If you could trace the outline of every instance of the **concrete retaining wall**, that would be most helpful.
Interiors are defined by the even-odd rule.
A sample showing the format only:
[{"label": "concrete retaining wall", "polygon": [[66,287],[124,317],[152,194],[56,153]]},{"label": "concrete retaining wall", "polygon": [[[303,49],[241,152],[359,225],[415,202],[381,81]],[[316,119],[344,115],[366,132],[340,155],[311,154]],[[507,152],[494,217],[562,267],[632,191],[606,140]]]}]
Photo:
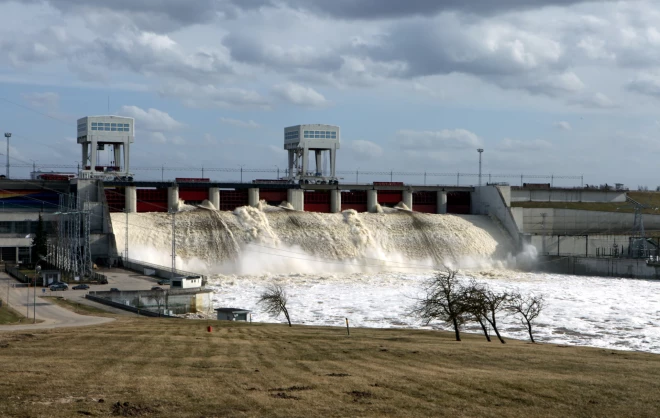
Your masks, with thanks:
[{"label": "concrete retaining wall", "polygon": [[614,244],[616,244],[619,254],[622,251],[627,251],[629,244],[629,235],[588,235],[580,236],[534,235],[529,237],[530,241],[529,243],[537,249],[538,254],[554,256],[560,255],[567,256],[582,256],[587,257],[606,256],[615,255]]},{"label": "concrete retaining wall", "polygon": [[475,187],[475,192],[472,193],[472,210],[474,214],[478,214],[487,215],[497,220],[510,235],[516,248],[520,249],[522,245],[520,235],[520,231],[512,213],[511,209],[507,204],[505,196],[509,196],[510,186],[482,186],[480,187]]},{"label": "concrete retaining wall", "polygon": [[657,268],[647,265],[645,260],[641,259],[597,258],[574,257],[550,257],[540,260],[540,270],[555,273],[591,276],[614,277],[646,279],[660,279],[660,272]]},{"label": "concrete retaining wall", "polygon": [[[607,234],[629,233],[633,228],[634,214],[630,213],[607,212],[564,209],[531,208],[522,208],[523,220],[523,232],[535,234],[562,235]],[[660,215],[644,215],[644,225],[646,230],[660,230]]]},{"label": "concrete retaining wall", "polygon": [[511,202],[626,202],[626,191],[608,191],[593,189],[557,189],[545,190],[511,189]]}]

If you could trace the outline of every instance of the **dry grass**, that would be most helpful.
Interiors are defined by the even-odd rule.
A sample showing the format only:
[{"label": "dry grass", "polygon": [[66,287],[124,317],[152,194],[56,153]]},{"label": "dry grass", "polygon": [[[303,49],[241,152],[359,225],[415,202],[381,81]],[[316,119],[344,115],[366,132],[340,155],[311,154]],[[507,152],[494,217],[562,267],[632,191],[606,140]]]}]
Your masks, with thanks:
[{"label": "dry grass", "polygon": [[57,296],[42,296],[41,298],[48,300],[48,301],[66,309],[70,310],[81,315],[104,316],[117,317],[107,311],[85,304],[72,301],[63,297]]},{"label": "dry grass", "polygon": [[249,324],[211,321],[216,332],[206,333],[206,321],[124,318],[105,326],[37,332],[0,334],[0,362],[3,377],[0,381],[0,416],[98,416],[273,417],[424,416],[657,416],[660,405],[659,389],[660,356],[649,354],[535,344],[512,341],[505,345],[487,342],[478,336],[466,336],[465,342],[454,342],[450,333],[404,330],[353,329],[350,338],[339,328]]},{"label": "dry grass", "polygon": [[4,301],[0,309],[0,325],[5,325],[16,324],[20,323],[21,319],[25,318],[13,309],[9,308]]}]

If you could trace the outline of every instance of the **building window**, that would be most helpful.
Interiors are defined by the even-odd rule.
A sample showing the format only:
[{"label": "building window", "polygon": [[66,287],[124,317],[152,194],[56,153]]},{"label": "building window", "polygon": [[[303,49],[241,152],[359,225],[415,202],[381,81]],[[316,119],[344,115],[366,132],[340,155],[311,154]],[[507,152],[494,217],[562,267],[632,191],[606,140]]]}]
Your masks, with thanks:
[{"label": "building window", "polygon": [[0,222],[0,233],[12,233],[12,222],[5,221],[1,221],[3,222]]},{"label": "building window", "polygon": [[30,223],[29,221],[25,221],[23,222],[15,222],[14,226],[15,228],[15,233],[20,234],[26,234],[31,233],[30,228]]}]

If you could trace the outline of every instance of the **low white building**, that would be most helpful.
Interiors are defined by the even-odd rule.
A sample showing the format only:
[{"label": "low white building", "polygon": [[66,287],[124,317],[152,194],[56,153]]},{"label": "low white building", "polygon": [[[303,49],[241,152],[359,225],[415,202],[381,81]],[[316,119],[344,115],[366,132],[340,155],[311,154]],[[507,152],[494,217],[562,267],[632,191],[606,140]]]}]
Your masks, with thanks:
[{"label": "low white building", "polygon": [[186,277],[176,277],[171,280],[170,287],[172,289],[185,289],[200,288],[202,285],[202,276],[188,276]]}]

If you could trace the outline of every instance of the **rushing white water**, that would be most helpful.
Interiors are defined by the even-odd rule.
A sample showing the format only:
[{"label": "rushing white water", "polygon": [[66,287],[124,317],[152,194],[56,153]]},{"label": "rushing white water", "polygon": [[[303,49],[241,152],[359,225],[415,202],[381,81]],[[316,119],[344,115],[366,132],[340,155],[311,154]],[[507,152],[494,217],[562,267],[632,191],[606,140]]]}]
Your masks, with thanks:
[{"label": "rushing white water", "polygon": [[[264,210],[242,206],[231,213],[200,209],[179,212],[176,216],[177,267],[202,273],[245,274],[273,273],[356,272],[400,271],[423,270],[444,264],[467,266],[491,265],[494,260],[506,260],[511,250],[510,242],[499,228],[486,216],[431,215],[389,209],[384,213],[359,213],[349,210],[336,214],[306,213],[268,207]],[[129,215],[129,257],[161,265],[171,265],[172,215],[161,213],[138,213]],[[118,213],[111,215],[118,248],[124,249],[126,215]]]},{"label": "rushing white water", "polygon": [[[215,291],[214,305],[253,309],[253,320],[274,322],[283,320],[267,317],[256,303],[259,295],[267,285],[274,282],[283,284],[290,296],[290,309],[295,323],[341,326],[348,317],[353,326],[422,328],[421,322],[408,314],[433,268],[443,264],[460,268],[463,277],[474,277],[497,289],[516,289],[523,293],[543,293],[548,305],[537,321],[535,332],[538,341],[655,352],[660,354],[660,282],[638,280],[571,276],[521,272],[505,269],[535,258],[534,250],[512,257],[510,243],[505,234],[488,217],[420,214],[384,208],[384,213],[368,214],[348,211],[338,214],[303,213],[275,208],[240,208],[233,212],[220,212],[181,205],[181,211],[176,216],[177,267],[210,275],[209,285]],[[172,215],[160,213],[140,213],[129,216],[129,257],[162,265],[171,264]],[[526,331],[515,317],[502,317],[501,329],[506,337],[527,339]],[[112,220],[118,248],[124,249],[125,214],[112,214]],[[467,330],[479,332],[476,327]]]},{"label": "rushing white water", "polygon": [[[487,271],[461,271],[462,277],[473,277],[497,290],[517,290],[524,294],[544,294],[547,306],[535,323],[535,340],[542,342],[655,352],[660,354],[660,281],[587,277],[521,272],[509,270],[491,269]],[[314,275],[297,274],[287,275],[229,276],[215,276],[209,282],[215,293],[214,298],[216,306],[230,306],[253,310],[253,321],[280,322],[285,318],[270,318],[257,303],[259,295],[267,285],[274,282],[283,285],[289,296],[289,309],[294,322],[300,324],[342,326],[346,317],[353,326],[425,328],[419,319],[409,315],[416,298],[420,296],[423,283],[430,274],[385,273],[375,274],[344,274],[336,275],[319,273]],[[504,336],[521,339],[529,339],[526,331],[515,316],[502,316],[500,328]],[[480,334],[480,329],[473,325],[466,330]],[[450,329],[442,324],[431,324],[435,328]]]}]

